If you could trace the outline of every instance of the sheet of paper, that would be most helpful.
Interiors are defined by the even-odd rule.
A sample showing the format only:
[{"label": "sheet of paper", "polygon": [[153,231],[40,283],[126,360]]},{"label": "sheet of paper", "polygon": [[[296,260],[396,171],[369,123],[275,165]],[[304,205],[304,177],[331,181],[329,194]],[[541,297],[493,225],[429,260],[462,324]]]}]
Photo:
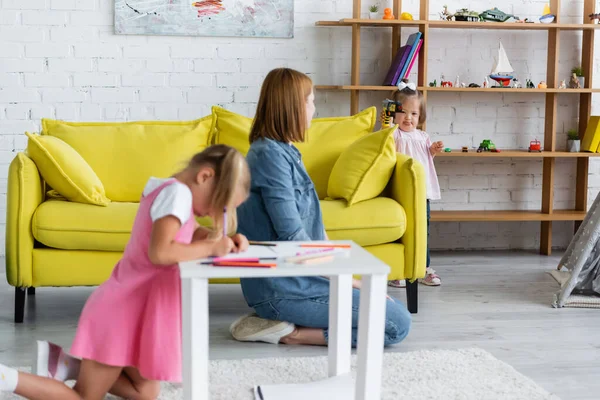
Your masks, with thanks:
[{"label": "sheet of paper", "polygon": [[281,261],[289,257],[295,257],[299,255],[313,255],[317,256],[322,255],[327,255],[337,253],[344,252],[344,249],[336,249],[331,251],[323,252],[323,249],[313,248],[303,248],[297,243],[279,243],[275,246],[270,246],[250,245],[247,251],[239,253],[233,253],[218,258],[225,260],[235,260],[249,258],[271,258],[275,257],[280,261]]},{"label": "sheet of paper", "polygon": [[354,399],[354,380],[350,374],[346,374],[339,376],[333,377],[318,381],[300,384],[262,385],[256,386],[254,391],[255,395],[255,400],[320,400],[343,399]]}]

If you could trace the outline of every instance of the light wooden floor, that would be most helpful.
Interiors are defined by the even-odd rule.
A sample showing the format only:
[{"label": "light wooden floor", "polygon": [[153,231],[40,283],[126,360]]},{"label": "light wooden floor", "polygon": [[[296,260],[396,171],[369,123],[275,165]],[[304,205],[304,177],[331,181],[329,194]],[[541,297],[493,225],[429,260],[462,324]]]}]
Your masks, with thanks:
[{"label": "light wooden floor", "polygon": [[[553,293],[559,288],[546,272],[556,267],[559,256],[545,257],[531,253],[493,252],[473,253],[435,253],[433,259],[434,266],[443,278],[443,286],[438,288],[420,286],[420,311],[414,318],[413,328],[405,342],[387,350],[403,352],[426,348],[447,348],[481,347],[564,399],[600,399],[600,310],[578,309],[553,309],[550,305]],[[41,338],[69,346],[75,330],[79,313],[92,288],[41,288],[27,306],[25,323],[16,326],[13,322],[13,288],[7,285],[3,274],[0,279],[0,362],[14,366],[30,365],[35,339]],[[248,311],[238,285],[212,285],[211,290],[211,359],[319,355],[326,355],[325,348],[280,346],[264,344],[244,344],[233,341],[228,334],[228,323]],[[391,293],[405,301],[405,293],[403,289],[392,289]]]}]

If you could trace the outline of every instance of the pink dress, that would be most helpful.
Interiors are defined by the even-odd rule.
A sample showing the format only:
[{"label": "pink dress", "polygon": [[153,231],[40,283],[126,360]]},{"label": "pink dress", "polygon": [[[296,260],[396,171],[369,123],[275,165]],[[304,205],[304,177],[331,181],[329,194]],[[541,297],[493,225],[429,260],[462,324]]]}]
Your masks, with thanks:
[{"label": "pink dress", "polygon": [[[129,366],[138,368],[141,375],[147,379],[162,381],[181,382],[182,347],[181,318],[181,284],[178,265],[162,266],[155,265],[149,260],[148,251],[152,226],[150,211],[153,201],[162,189],[177,181],[173,179],[166,182],[141,199],[130,238],[122,258],[117,264],[108,280],[98,287],[88,299],[81,314],[75,338],[71,350],[74,356],[113,366]],[[182,226],[176,236],[176,240],[182,243],[190,243],[195,229],[195,220],[191,211],[190,218]]]},{"label": "pink dress", "polygon": [[426,184],[427,196],[427,200],[439,200],[441,197],[440,188],[433,158],[429,150],[432,144],[429,135],[425,132],[418,129],[412,132],[405,132],[397,128],[394,133],[394,138],[397,152],[407,155],[421,163],[425,170],[427,180]]}]

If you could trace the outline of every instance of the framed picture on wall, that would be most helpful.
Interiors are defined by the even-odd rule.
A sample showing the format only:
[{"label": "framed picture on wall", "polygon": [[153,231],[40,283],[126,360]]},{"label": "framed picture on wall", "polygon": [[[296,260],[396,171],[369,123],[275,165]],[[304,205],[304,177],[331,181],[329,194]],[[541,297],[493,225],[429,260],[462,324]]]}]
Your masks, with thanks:
[{"label": "framed picture on wall", "polygon": [[261,37],[280,38],[292,38],[294,26],[294,0],[204,0],[200,1],[184,0],[115,0],[115,33],[120,34],[203,36]]}]

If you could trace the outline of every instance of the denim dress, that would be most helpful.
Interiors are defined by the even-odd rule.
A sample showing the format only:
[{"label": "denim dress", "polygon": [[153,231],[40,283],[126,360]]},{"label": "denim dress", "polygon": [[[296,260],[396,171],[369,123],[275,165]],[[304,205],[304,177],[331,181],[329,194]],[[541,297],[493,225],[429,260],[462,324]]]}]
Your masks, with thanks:
[{"label": "denim dress", "polygon": [[[246,157],[251,171],[251,188],[249,197],[238,209],[238,231],[246,236],[249,240],[264,241],[298,241],[325,240],[325,234],[319,200],[312,181],[303,164],[301,154],[296,147],[290,144],[267,139],[260,139],[253,142]],[[242,290],[249,306],[254,307],[262,303],[276,299],[305,299],[329,294],[329,280],[319,277],[286,277],[282,278],[255,278],[241,279]]]}]

